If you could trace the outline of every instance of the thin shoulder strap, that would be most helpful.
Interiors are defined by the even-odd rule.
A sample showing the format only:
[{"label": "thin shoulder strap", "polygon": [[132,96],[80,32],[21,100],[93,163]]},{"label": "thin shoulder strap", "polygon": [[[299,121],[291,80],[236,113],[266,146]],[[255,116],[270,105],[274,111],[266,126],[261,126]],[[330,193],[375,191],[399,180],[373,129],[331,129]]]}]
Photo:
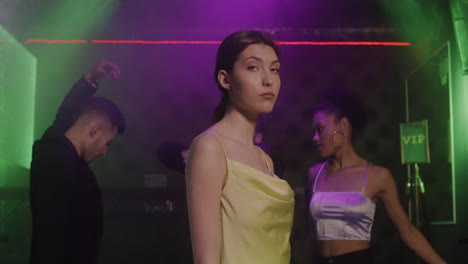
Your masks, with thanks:
[{"label": "thin shoulder strap", "polygon": [[271,174],[272,172],[272,171],[270,167],[268,162],[267,161],[265,152],[259,147],[258,146],[254,146],[258,149],[259,149],[259,150],[264,161],[266,165],[267,169]]},{"label": "thin shoulder strap", "polygon": [[324,162],[320,169],[315,177],[315,179],[313,187],[313,192],[315,192],[316,185],[317,179],[318,181],[319,176],[321,173],[323,169],[328,162],[328,160]]},{"label": "thin shoulder strap", "polygon": [[364,174],[364,178],[363,185],[361,193],[364,193],[368,177],[369,163],[367,160],[365,175]]},{"label": "thin shoulder strap", "polygon": [[223,148],[224,154],[226,159],[228,158],[226,148],[224,142],[220,136],[214,131],[212,131],[213,135],[217,136],[216,137],[220,142]]}]

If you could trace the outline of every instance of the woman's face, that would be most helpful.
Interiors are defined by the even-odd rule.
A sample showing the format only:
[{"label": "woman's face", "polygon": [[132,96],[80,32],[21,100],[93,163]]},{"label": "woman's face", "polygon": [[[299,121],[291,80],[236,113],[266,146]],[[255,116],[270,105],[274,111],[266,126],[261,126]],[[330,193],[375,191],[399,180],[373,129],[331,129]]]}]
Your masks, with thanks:
[{"label": "woman's face", "polygon": [[314,113],[313,123],[314,135],[313,139],[314,143],[316,143],[318,151],[321,157],[328,157],[334,154],[339,147],[343,143],[344,137],[342,133],[336,133],[334,136],[334,132],[336,131],[340,132],[339,123],[337,119],[335,114],[330,113],[330,114],[323,111],[318,111]]},{"label": "woman's face", "polygon": [[229,84],[228,89],[230,92],[231,104],[235,107],[242,111],[253,114],[268,113],[272,111],[280,89],[281,82],[279,73],[280,63],[276,53],[272,47],[262,44],[252,44],[245,49],[239,56],[234,65],[232,72],[228,74],[228,78]]}]

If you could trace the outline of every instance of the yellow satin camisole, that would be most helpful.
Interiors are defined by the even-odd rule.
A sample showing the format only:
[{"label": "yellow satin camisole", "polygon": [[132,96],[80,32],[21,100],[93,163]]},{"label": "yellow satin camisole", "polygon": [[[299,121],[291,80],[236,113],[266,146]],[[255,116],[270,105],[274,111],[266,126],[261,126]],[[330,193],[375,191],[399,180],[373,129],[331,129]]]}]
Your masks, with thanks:
[{"label": "yellow satin camisole", "polygon": [[[294,202],[294,192],[286,181],[264,173],[258,170],[228,158],[223,140],[214,133],[223,146],[227,164],[227,179],[221,194],[221,209],[222,245],[220,254],[221,264],[289,264],[291,255],[290,242],[290,237],[293,220]],[[271,170],[266,160],[265,153],[259,149],[269,171]]]}]

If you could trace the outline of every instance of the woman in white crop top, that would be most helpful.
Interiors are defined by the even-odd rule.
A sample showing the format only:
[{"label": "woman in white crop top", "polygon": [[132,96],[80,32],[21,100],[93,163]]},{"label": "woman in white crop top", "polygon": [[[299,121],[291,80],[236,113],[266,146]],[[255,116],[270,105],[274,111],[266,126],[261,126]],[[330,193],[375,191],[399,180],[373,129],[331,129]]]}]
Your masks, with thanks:
[{"label": "woman in white crop top", "polygon": [[[326,90],[314,112],[313,124],[314,128],[314,135],[313,139],[317,146],[320,156],[328,160],[324,162],[313,166],[309,170],[308,198],[309,204],[309,234],[305,249],[306,253],[316,252],[318,263],[373,263],[370,249],[370,233],[374,219],[375,205],[381,200],[388,215],[397,228],[403,242],[421,258],[428,263],[446,263],[433,249],[425,238],[410,222],[399,201],[396,184],[390,172],[385,168],[371,164],[356,153],[352,143],[352,138],[361,133],[365,124],[364,108],[359,98],[348,90],[340,88],[331,88]],[[311,260],[312,254],[306,254],[305,263],[317,263]]]}]

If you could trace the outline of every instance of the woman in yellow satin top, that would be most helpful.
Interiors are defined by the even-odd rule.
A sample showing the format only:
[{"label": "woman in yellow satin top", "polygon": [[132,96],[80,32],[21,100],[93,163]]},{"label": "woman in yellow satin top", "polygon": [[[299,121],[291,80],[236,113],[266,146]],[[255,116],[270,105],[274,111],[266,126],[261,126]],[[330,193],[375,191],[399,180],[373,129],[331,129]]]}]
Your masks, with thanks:
[{"label": "woman in yellow satin top", "polygon": [[269,156],[253,144],[253,136],[258,115],[271,112],[275,103],[280,87],[278,50],[274,42],[266,35],[257,31],[244,31],[231,34],[225,39],[219,48],[216,60],[215,79],[223,95],[221,102],[216,111],[212,126],[192,141],[186,171],[188,208],[194,264],[229,264],[236,263],[249,264],[288,264],[290,260],[290,245],[289,240],[293,218],[294,194],[287,182],[277,177],[274,173],[273,162]]}]

